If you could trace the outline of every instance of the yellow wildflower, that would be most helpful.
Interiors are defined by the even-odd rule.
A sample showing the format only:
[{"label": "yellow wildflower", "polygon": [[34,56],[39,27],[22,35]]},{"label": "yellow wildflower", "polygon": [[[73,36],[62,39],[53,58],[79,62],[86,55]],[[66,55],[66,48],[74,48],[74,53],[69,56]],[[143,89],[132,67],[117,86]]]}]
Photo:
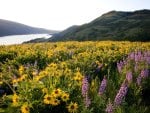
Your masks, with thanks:
[{"label": "yellow wildflower", "polygon": [[42,91],[44,93],[48,93],[48,89],[47,88],[43,88]]},{"label": "yellow wildflower", "polygon": [[18,77],[18,81],[23,81],[27,76],[27,74],[22,75],[19,79]]},{"label": "yellow wildflower", "polygon": [[46,94],[44,97],[44,103],[47,104],[53,104],[54,101],[54,97],[51,95]]},{"label": "yellow wildflower", "polygon": [[67,66],[66,62],[61,62],[60,66],[62,67],[60,68],[66,68]]},{"label": "yellow wildflower", "polygon": [[51,104],[55,106],[59,105],[60,104],[60,100],[56,99],[53,99],[53,102]]},{"label": "yellow wildflower", "polygon": [[30,113],[30,110],[28,105],[27,104],[23,104],[21,108],[21,112],[24,113]]},{"label": "yellow wildflower", "polygon": [[78,106],[78,104],[77,103],[73,103],[71,102],[67,107],[67,108],[70,113],[74,113],[77,112]]},{"label": "yellow wildflower", "polygon": [[58,88],[59,89],[55,89],[52,93],[52,95],[55,97],[57,97],[61,96],[62,92],[62,90]]},{"label": "yellow wildflower", "polygon": [[38,71],[36,70],[35,69],[32,73],[33,77],[34,76],[38,75]]},{"label": "yellow wildflower", "polygon": [[15,93],[12,98],[13,106],[18,106],[19,98],[19,96]]},{"label": "yellow wildflower", "polygon": [[24,67],[22,65],[21,67],[20,65],[19,70],[20,75],[22,75],[24,71]]},{"label": "yellow wildflower", "polygon": [[79,84],[77,85],[81,85],[83,76],[82,75],[78,70],[75,74],[74,80],[78,82]]},{"label": "yellow wildflower", "polygon": [[64,92],[61,96],[62,101],[67,102],[69,99],[69,94],[65,93]]},{"label": "yellow wildflower", "polygon": [[55,69],[57,69],[57,64],[56,63],[52,63],[48,66]]}]

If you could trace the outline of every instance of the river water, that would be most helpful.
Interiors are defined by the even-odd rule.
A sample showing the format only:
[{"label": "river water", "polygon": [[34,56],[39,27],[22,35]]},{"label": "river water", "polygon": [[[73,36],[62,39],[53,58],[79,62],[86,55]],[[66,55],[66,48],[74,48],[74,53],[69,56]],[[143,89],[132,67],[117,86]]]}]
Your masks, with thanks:
[{"label": "river water", "polygon": [[28,35],[16,35],[8,36],[0,37],[0,45],[7,45],[16,44],[20,44],[26,41],[27,41],[38,38],[50,38],[51,36],[52,35],[44,34],[30,34]]}]

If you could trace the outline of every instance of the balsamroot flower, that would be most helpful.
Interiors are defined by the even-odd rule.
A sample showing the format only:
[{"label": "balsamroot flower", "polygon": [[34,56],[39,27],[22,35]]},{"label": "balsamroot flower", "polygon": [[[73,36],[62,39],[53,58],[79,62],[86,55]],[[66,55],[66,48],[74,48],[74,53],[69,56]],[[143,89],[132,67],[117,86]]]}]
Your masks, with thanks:
[{"label": "balsamroot flower", "polygon": [[69,99],[69,94],[68,94],[64,92],[61,96],[62,101],[67,102]]},{"label": "balsamroot flower", "polygon": [[82,96],[85,97],[86,97],[87,93],[88,95],[88,91],[89,85],[87,75],[86,77],[85,75],[82,81]]},{"label": "balsamroot flower", "polygon": [[47,104],[52,104],[54,100],[54,97],[51,95],[46,94],[44,97],[44,103]]},{"label": "balsamroot flower", "polygon": [[133,79],[132,75],[132,72],[127,72],[126,77],[126,79],[129,83],[132,82],[132,77]]},{"label": "balsamroot flower", "polygon": [[100,95],[103,94],[106,88],[107,82],[105,75],[101,83],[98,94]]},{"label": "balsamroot flower", "polygon": [[12,97],[13,106],[18,106],[19,98],[19,96],[15,93]]},{"label": "balsamroot flower", "polygon": [[21,113],[30,113],[30,109],[28,104],[23,104],[21,107]]},{"label": "balsamroot flower", "polygon": [[128,85],[127,87],[126,79],[121,86],[121,87],[115,98],[114,103],[116,105],[120,105],[121,104],[123,99],[126,95],[128,90]]},{"label": "balsamroot flower", "polygon": [[71,102],[67,107],[69,113],[73,113],[77,112],[78,108],[78,104],[76,103]]}]

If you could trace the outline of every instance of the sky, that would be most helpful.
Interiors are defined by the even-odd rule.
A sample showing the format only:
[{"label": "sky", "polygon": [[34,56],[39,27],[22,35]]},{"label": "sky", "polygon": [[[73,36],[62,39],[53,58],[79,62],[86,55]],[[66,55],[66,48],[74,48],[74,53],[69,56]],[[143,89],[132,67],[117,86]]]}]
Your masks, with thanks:
[{"label": "sky", "polygon": [[150,9],[150,0],[0,0],[0,19],[4,19],[13,21],[36,27],[44,28],[52,30],[63,30],[73,25],[81,25],[89,22],[105,13],[106,13],[112,10],[121,11],[131,11],[143,9]]}]

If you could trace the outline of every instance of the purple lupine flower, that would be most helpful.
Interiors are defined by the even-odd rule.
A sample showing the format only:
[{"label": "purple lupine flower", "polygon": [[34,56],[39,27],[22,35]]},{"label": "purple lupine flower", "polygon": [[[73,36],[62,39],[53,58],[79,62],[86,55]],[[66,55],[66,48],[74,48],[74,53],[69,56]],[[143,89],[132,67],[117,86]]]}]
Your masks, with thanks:
[{"label": "purple lupine flower", "polygon": [[139,75],[136,80],[138,81],[136,81],[139,87],[141,84],[142,79],[141,75]]},{"label": "purple lupine flower", "polygon": [[145,59],[148,64],[150,64],[150,56],[146,56]]},{"label": "purple lupine flower", "polygon": [[114,102],[115,105],[120,105],[121,104],[123,99],[126,95],[128,90],[128,85],[127,87],[126,79],[121,86],[119,91],[116,96]]},{"label": "purple lupine flower", "polygon": [[136,53],[132,52],[128,55],[128,59],[134,60],[135,56],[135,54]]},{"label": "purple lupine flower", "polygon": [[127,72],[126,77],[126,78],[129,83],[132,82],[132,72],[130,71],[131,72]]},{"label": "purple lupine flower", "polygon": [[141,72],[141,77],[144,78],[148,77],[149,73],[149,70],[147,69],[143,69]]},{"label": "purple lupine flower", "polygon": [[121,62],[117,62],[117,68],[119,73],[121,73],[122,69],[124,65],[124,62],[120,61]]},{"label": "purple lupine flower", "polygon": [[91,103],[91,99],[89,98],[87,94],[86,95],[84,99],[84,102],[87,109],[89,107]]},{"label": "purple lupine flower", "polygon": [[91,101],[89,97],[88,96],[89,83],[88,82],[88,76],[84,76],[83,80],[82,81],[82,95],[84,98],[84,102],[86,107],[89,107],[91,103]]},{"label": "purple lupine flower", "polygon": [[144,56],[143,54],[144,58],[144,60],[148,63],[146,64],[150,64],[150,51],[144,52]]},{"label": "purple lupine flower", "polygon": [[85,75],[82,81],[82,96],[85,97],[87,95],[89,86],[87,75],[86,77]]},{"label": "purple lupine flower", "polygon": [[140,51],[137,52],[138,56],[142,56],[142,52]]},{"label": "purple lupine flower", "polygon": [[99,89],[99,93],[98,94],[100,95],[104,93],[107,83],[107,80],[105,76],[104,77],[102,81]]},{"label": "purple lupine flower", "polygon": [[141,51],[139,51],[135,53],[135,57],[134,61],[136,62],[141,61],[143,60],[143,56]]},{"label": "purple lupine flower", "polygon": [[136,63],[134,67],[134,71],[137,72],[138,70],[138,64]]},{"label": "purple lupine flower", "polygon": [[105,111],[107,112],[105,113],[113,113],[113,105],[109,102],[107,106]]},{"label": "purple lupine flower", "polygon": [[135,62],[137,62],[139,61],[139,57],[138,54],[135,54],[135,60],[134,58]]},{"label": "purple lupine flower", "polygon": [[150,51],[146,51],[148,52],[144,52],[144,60],[148,63],[146,64],[150,64]]}]

